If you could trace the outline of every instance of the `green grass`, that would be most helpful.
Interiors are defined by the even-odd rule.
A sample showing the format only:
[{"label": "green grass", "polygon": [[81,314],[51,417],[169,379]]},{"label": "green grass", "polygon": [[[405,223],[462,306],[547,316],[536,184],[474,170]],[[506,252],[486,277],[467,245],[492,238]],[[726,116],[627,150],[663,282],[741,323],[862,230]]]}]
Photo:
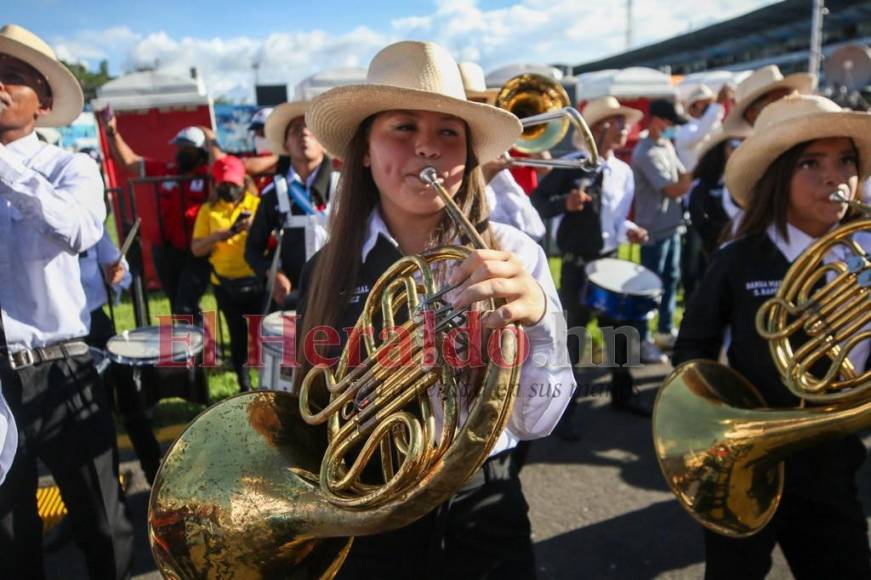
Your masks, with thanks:
[{"label": "green grass", "polygon": [[[168,425],[188,422],[206,407],[178,398],[161,400],[155,408],[152,425],[156,428]],[[234,372],[222,365],[217,368],[206,369],[210,398],[213,403],[228,397],[238,392],[237,380]],[[136,328],[132,302],[126,293],[120,304],[114,308],[116,327],[118,333]],[[153,324],[157,324],[158,316],[170,314],[169,301],[162,292],[150,292],[148,301]],[[201,300],[201,308],[204,312],[217,311],[217,306],[213,295],[210,290]],[[226,346],[226,354],[229,358],[229,345],[226,336],[226,323],[221,316],[221,323],[224,330]],[[124,428],[119,424],[119,430]]]}]

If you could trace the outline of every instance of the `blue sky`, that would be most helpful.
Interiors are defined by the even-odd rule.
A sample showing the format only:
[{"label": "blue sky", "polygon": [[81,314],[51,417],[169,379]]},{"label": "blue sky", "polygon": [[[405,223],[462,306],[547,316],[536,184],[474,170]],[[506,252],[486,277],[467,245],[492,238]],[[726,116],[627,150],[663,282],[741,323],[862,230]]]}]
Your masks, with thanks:
[{"label": "blue sky", "polygon": [[[365,67],[378,48],[400,39],[431,40],[445,45],[459,60],[476,60],[487,70],[517,62],[546,63],[560,62],[577,63],[620,52],[625,48],[626,0],[432,0],[413,2],[394,0],[322,0],[318,2],[263,0],[244,1],[118,0],[112,2],[89,0],[3,0],[3,21],[23,25],[46,39],[63,59],[81,62],[93,68],[102,59],[108,59],[113,75],[153,65],[183,75],[194,65],[199,69],[212,95],[244,100],[253,83],[252,62],[259,62],[261,82],[288,82],[291,86],[304,77],[329,67]],[[633,0],[633,22],[635,46],[646,44],[771,4],[771,0],[706,0],[701,12],[698,0]]]}]

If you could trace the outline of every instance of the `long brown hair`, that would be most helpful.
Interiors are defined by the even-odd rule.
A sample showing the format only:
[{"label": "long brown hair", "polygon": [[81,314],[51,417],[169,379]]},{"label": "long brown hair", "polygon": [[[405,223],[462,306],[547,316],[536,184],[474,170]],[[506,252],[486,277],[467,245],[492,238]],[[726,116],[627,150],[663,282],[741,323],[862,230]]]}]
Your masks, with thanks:
[{"label": "long brown hair", "polygon": [[[360,124],[348,147],[342,168],[342,173],[330,221],[331,240],[320,252],[306,292],[306,306],[302,322],[302,332],[298,334],[298,360],[301,365],[296,374],[298,384],[311,366],[303,351],[305,339],[311,329],[319,325],[336,326],[345,308],[361,267],[360,249],[364,243],[369,215],[378,205],[380,195],[369,168],[362,162],[368,151],[368,140],[376,114],[369,117]],[[472,146],[470,130],[466,124],[466,140],[467,154],[462,183],[453,199],[473,224],[485,224],[489,214],[483,178]],[[459,232],[445,212],[442,221],[434,232],[432,245],[436,246],[450,243],[458,237]],[[487,226],[481,234],[490,248],[497,248],[491,229]]]},{"label": "long brown hair", "polygon": [[[790,199],[790,184],[799,158],[804,151],[813,141],[807,141],[794,146],[778,157],[768,168],[749,193],[747,207],[735,236],[736,238],[765,232],[770,225],[774,224],[780,236],[788,243],[787,216]],[[847,221],[855,217],[855,213],[851,208],[841,221]],[[855,153],[855,144],[851,142]]]}]

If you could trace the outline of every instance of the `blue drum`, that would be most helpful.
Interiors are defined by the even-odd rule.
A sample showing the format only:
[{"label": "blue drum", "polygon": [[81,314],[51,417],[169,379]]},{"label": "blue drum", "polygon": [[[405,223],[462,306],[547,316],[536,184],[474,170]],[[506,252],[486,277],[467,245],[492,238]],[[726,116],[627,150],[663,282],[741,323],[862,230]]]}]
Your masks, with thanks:
[{"label": "blue drum", "polygon": [[631,322],[642,322],[652,318],[661,301],[662,293],[662,283],[658,276],[651,271],[636,263],[619,259],[603,258],[586,264],[585,270],[588,281],[583,302],[589,307],[615,320]]}]

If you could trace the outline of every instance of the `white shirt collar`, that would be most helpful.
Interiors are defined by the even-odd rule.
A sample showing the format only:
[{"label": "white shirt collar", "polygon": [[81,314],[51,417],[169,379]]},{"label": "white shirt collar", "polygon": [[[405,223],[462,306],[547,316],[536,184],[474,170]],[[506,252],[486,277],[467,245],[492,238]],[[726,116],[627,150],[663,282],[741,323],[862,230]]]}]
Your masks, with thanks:
[{"label": "white shirt collar", "polygon": [[[771,240],[786,258],[789,263],[794,262],[800,254],[806,250],[816,239],[788,223],[786,223],[786,230],[788,235],[789,241],[784,240],[774,223],[767,228],[767,234]],[[835,228],[839,224],[835,224]]]},{"label": "white shirt collar", "polygon": [[399,245],[390,232],[380,213],[379,207],[376,207],[370,214],[367,224],[367,233],[362,247],[361,258],[364,263],[369,254],[376,244],[379,236],[385,237],[383,238],[392,244],[399,250]]},{"label": "white shirt collar", "polygon": [[21,158],[26,160],[31,158],[37,153],[40,148],[40,142],[35,131],[32,131],[31,133],[10,143],[6,146],[8,150]]},{"label": "white shirt collar", "polygon": [[295,170],[291,163],[286,176],[289,183],[294,181],[294,180],[304,185],[306,191],[310,191],[313,184],[318,174],[320,168],[310,173],[304,183],[299,174]]}]

